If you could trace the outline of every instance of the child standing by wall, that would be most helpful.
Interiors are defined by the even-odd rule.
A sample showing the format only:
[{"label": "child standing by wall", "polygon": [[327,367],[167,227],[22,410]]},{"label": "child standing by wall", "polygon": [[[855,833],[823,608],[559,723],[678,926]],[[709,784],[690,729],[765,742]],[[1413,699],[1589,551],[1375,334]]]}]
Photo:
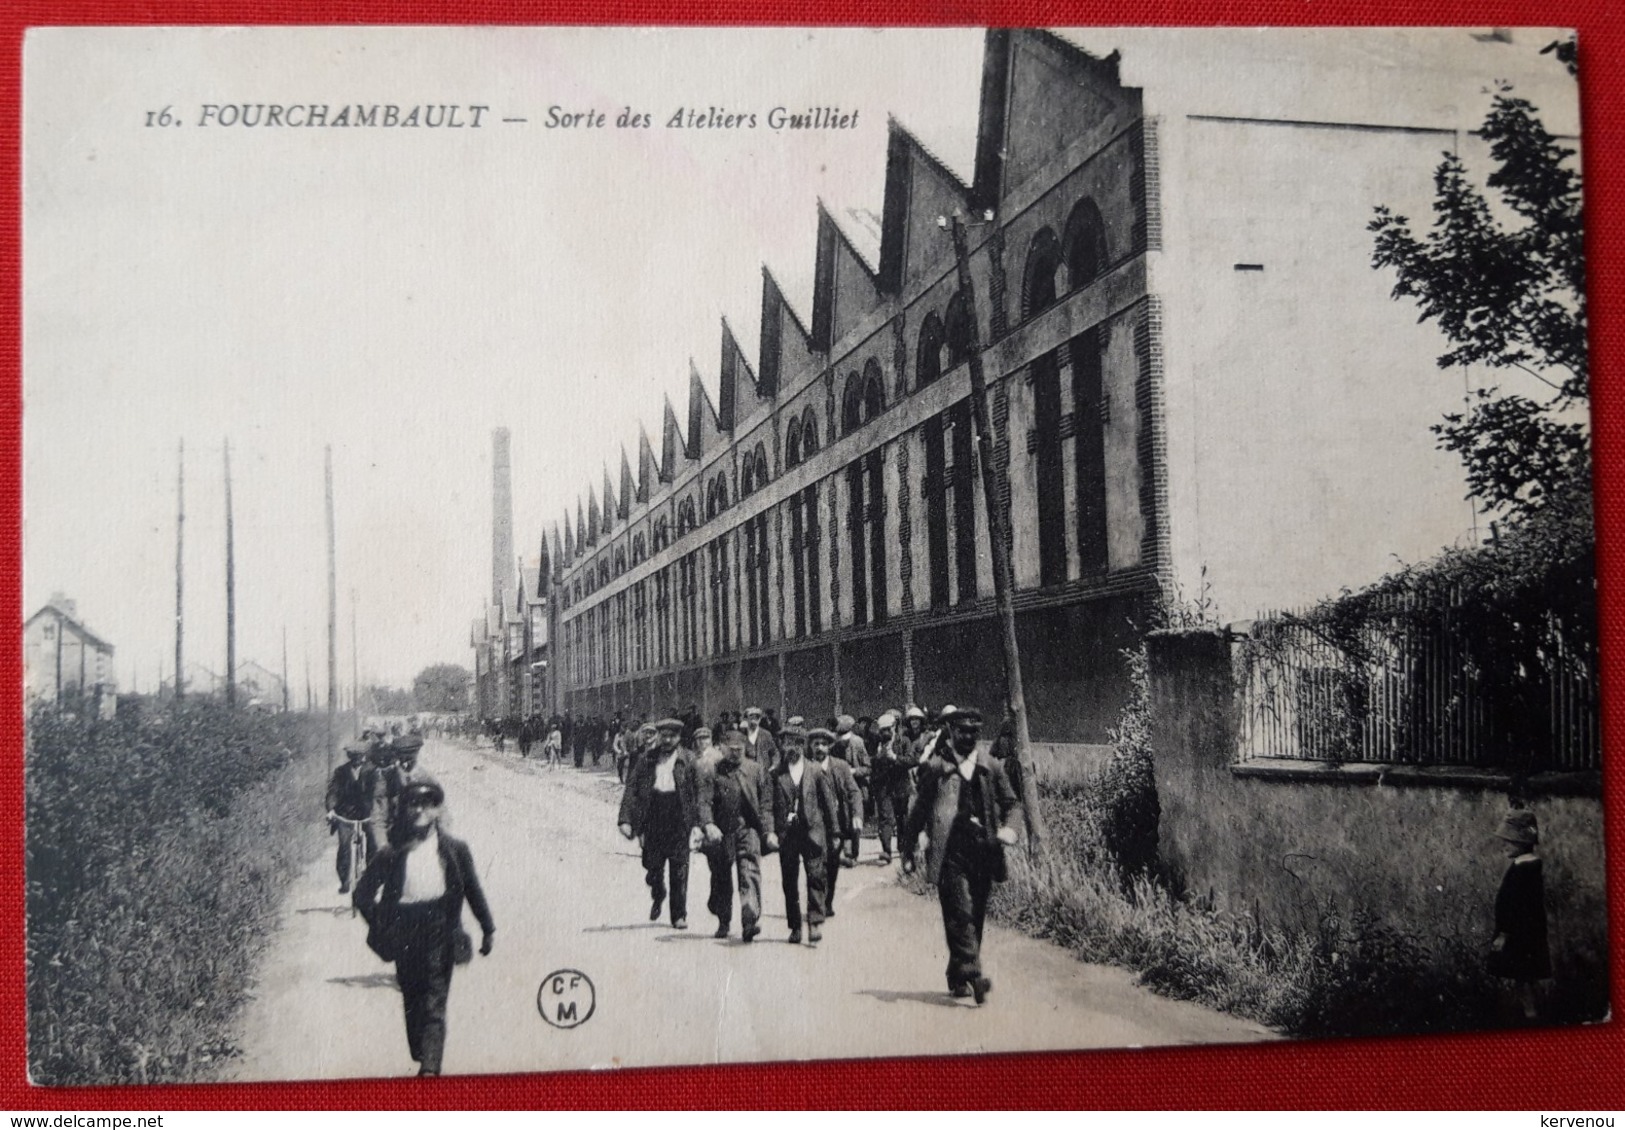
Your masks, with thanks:
[{"label": "child standing by wall", "polygon": [[1527,809],[1514,809],[1507,815],[1497,834],[1511,862],[1504,876],[1495,902],[1495,935],[1491,945],[1488,964],[1491,974],[1514,981],[1514,992],[1527,1020],[1537,1019],[1535,982],[1551,977],[1541,860],[1534,852],[1539,839],[1537,816]]}]

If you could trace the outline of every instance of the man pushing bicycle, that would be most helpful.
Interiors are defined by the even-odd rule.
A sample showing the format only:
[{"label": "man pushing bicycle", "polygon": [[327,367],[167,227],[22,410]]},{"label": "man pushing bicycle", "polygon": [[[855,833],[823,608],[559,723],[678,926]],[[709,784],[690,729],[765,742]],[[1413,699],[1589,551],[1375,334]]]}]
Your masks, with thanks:
[{"label": "man pushing bicycle", "polygon": [[348,762],[335,768],[330,778],[326,793],[326,816],[331,833],[338,834],[337,870],[340,881],[339,894],[348,893],[378,847],[378,831],[376,819],[383,793],[384,782],[368,760],[370,743],[358,740],[343,746]]}]

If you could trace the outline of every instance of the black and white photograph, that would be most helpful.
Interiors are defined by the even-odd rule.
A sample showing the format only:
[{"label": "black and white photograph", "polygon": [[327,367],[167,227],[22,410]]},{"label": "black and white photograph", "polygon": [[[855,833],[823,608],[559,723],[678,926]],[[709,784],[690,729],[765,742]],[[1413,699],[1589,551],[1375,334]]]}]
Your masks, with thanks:
[{"label": "black and white photograph", "polygon": [[1611,1017],[1577,41],[1567,29],[328,27],[32,27],[23,42],[21,331],[28,1078],[46,1086],[373,1078],[1245,1043],[1579,1026]]}]

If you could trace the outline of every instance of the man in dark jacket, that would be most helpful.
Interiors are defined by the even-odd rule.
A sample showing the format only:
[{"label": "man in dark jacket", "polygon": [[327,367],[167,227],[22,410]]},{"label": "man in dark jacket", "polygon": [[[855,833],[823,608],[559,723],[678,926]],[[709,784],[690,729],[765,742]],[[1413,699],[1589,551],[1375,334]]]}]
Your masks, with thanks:
[{"label": "man in dark jacket", "polygon": [[809,756],[814,763],[829,773],[837,803],[837,835],[827,847],[825,868],[826,884],[824,906],[826,918],[835,916],[835,898],[840,870],[856,859],[858,839],[863,827],[863,799],[850,766],[838,753],[835,733],[823,728],[816,728],[808,732]]},{"label": "man in dark jacket", "polygon": [[974,996],[979,1006],[992,986],[982,969],[980,951],[987,900],[993,882],[1006,879],[1004,847],[1016,842],[1017,800],[1002,770],[988,758],[978,756],[976,748],[982,721],[979,711],[944,707],[943,720],[951,739],[941,743],[919,772],[918,793],[904,828],[905,845],[913,846],[922,830],[927,833],[926,878],[938,888],[949,958],[946,973],[949,990],[956,997]]},{"label": "man in dark jacket", "polygon": [[825,918],[826,861],[831,844],[839,844],[838,803],[829,773],[805,757],[807,734],[801,727],[787,726],[780,734],[782,758],[772,777],[775,834],[768,839],[768,850],[781,850],[780,864],[791,944],[800,944],[802,920],[799,885],[803,867],[806,876],[808,940],[814,944],[821,940],[821,926]]},{"label": "man in dark jacket", "polygon": [[467,844],[439,831],[444,791],[433,779],[417,779],[403,793],[404,826],[395,843],[382,849],[369,865],[353,893],[353,904],[369,926],[368,943],[383,960],[395,962],[397,982],[402,995],[409,1051],[421,1075],[439,1075],[446,1036],[446,1012],[453,967],[456,961],[463,905],[466,901],[482,928],[481,955],[491,953],[494,924]]},{"label": "man in dark jacket", "polygon": [[737,875],[743,942],[751,942],[760,932],[761,901],[760,864],[762,841],[772,828],[770,784],[766,768],[744,757],[744,735],[738,728],[724,729],[718,757],[700,774],[699,813],[707,848],[724,865],[713,873],[710,908],[720,921],[715,937],[726,938],[730,929],[735,871]]},{"label": "man in dark jacket", "polygon": [[[352,864],[356,873],[360,872],[377,850],[384,829],[380,826],[385,807],[379,803],[384,786],[378,774],[368,762],[369,743],[358,740],[344,745],[347,762],[335,768],[327,786],[325,802],[330,831],[339,834],[337,865],[341,895],[351,891]],[[361,822],[364,839],[363,858],[352,861],[352,836],[344,822]]]},{"label": "man in dark jacket", "polygon": [[913,791],[913,773],[916,763],[912,740],[898,730],[896,715],[888,711],[877,720],[877,745],[871,765],[871,778],[880,846],[880,864],[890,863],[894,834],[900,839],[901,826],[906,819],[910,797]]},{"label": "man in dark jacket", "polygon": [[686,913],[689,854],[699,843],[698,773],[693,754],[679,745],[684,723],[672,717],[656,723],[659,746],[640,758],[623,793],[618,819],[619,830],[628,839],[642,836],[642,860],[652,897],[650,921],[657,921],[668,893],[666,874],[669,868],[671,921],[674,929],[687,930]]},{"label": "man in dark jacket", "polygon": [[778,744],[773,734],[763,724],[764,711],[759,707],[751,706],[744,713],[744,735],[746,742],[745,756],[763,766],[770,772],[777,766],[779,752]]}]

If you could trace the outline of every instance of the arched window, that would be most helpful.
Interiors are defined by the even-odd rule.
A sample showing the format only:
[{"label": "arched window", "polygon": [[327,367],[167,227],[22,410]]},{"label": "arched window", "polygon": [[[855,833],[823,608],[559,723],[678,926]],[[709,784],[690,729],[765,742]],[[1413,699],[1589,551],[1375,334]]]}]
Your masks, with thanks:
[{"label": "arched window", "polygon": [[942,319],[933,311],[926,316],[919,334],[916,361],[916,389],[923,388],[936,381],[942,375],[942,350],[945,342]]},{"label": "arched window", "polygon": [[810,405],[804,412],[802,420],[801,436],[802,456],[803,460],[811,457],[820,450],[820,445],[816,412]]},{"label": "arched window", "polygon": [[640,532],[634,535],[632,542],[631,563],[634,567],[647,559],[647,545],[645,535]]},{"label": "arched window", "polygon": [[947,368],[950,370],[969,358],[972,325],[969,307],[962,293],[956,292],[949,301],[944,321],[944,328],[947,353]]},{"label": "arched window", "polygon": [[802,447],[802,430],[801,423],[799,419],[791,421],[787,430],[785,448],[785,464],[787,468],[799,465],[803,458]]},{"label": "arched window", "polygon": [[859,374],[855,370],[847,378],[843,391],[841,421],[842,435],[848,434],[857,428],[862,423],[862,382]]},{"label": "arched window", "polygon": [[680,538],[696,527],[697,521],[695,504],[692,498],[684,498],[679,504],[677,510],[677,521],[676,536]]},{"label": "arched window", "polygon": [[707,485],[705,508],[705,515],[707,522],[728,507],[727,493],[726,473],[720,473]]},{"label": "arched window", "polygon": [[1088,283],[1105,271],[1109,263],[1104,224],[1100,211],[1091,198],[1086,197],[1075,205],[1067,220],[1061,244],[1061,252],[1067,274],[1068,289],[1075,289]]},{"label": "arched window", "polygon": [[754,454],[747,453],[741,463],[740,484],[740,495],[741,499],[748,497],[757,487]]},{"label": "arched window", "polygon": [[770,479],[770,472],[764,444],[759,442],[755,449],[755,461],[756,467],[755,480],[758,488],[766,486]]},{"label": "arched window", "polygon": [[884,378],[878,361],[871,359],[864,368],[863,418],[865,422],[871,421],[884,412],[886,399],[885,394]]},{"label": "arched window", "polygon": [[626,549],[623,547],[615,549],[614,556],[614,575],[618,576],[626,572],[628,566]]},{"label": "arched window", "polygon": [[598,570],[599,586],[601,587],[608,584],[611,579],[611,565],[609,559],[600,559]]},{"label": "arched window", "polygon": [[1034,236],[1029,246],[1023,278],[1022,303],[1022,319],[1030,318],[1054,304],[1057,298],[1057,273],[1061,265],[1060,245],[1052,229],[1045,227]]},{"label": "arched window", "polygon": [[656,518],[654,525],[653,543],[654,551],[658,553],[669,546],[671,538],[669,519],[662,515]]}]

